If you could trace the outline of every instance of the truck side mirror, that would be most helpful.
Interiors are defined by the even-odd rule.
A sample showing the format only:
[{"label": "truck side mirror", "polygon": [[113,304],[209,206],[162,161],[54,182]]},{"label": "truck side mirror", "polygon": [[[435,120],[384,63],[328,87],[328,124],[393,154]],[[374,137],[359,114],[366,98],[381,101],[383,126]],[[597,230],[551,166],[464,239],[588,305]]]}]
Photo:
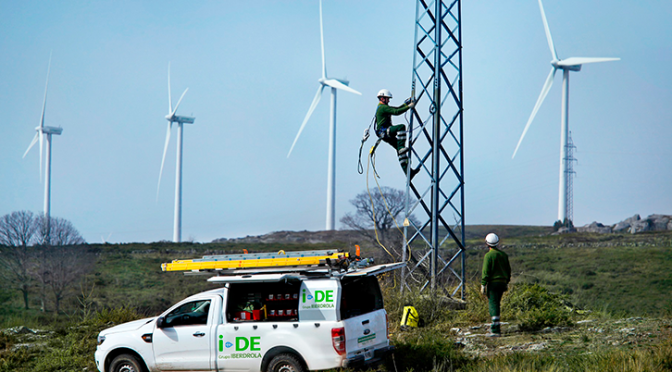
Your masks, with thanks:
[{"label": "truck side mirror", "polygon": [[156,327],[159,328],[164,328],[165,324],[165,320],[164,317],[158,317],[156,321]]}]

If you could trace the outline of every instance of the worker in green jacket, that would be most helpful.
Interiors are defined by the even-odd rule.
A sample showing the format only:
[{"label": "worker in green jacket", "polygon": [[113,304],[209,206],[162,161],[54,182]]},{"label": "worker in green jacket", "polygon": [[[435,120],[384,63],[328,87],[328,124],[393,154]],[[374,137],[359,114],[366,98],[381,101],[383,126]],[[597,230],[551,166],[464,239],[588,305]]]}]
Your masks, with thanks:
[{"label": "worker in green jacket", "polygon": [[[389,106],[389,102],[392,97],[391,91],[382,88],[377,95],[379,102],[376,112],[376,124],[375,131],[378,137],[393,147],[397,151],[399,162],[405,175],[406,175],[409,161],[409,149],[406,145],[406,136],[407,138],[406,126],[402,124],[398,125],[392,125],[391,117],[402,114],[414,106],[415,102],[410,99],[399,107]],[[413,178],[420,168],[411,170],[410,178]]]},{"label": "worker in green jacket", "polygon": [[500,304],[503,294],[508,288],[511,276],[511,270],[507,254],[498,249],[499,239],[496,234],[491,233],[486,236],[486,243],[489,249],[484,258],[482,273],[481,289],[481,293],[489,298],[489,312],[492,320],[490,336],[496,337],[501,334],[500,321],[500,314],[501,308]]}]

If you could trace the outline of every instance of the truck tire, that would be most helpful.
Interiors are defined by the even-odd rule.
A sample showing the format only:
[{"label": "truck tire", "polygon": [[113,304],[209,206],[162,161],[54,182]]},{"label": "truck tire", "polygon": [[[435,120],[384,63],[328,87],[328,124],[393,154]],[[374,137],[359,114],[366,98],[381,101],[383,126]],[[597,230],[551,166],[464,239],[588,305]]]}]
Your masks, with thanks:
[{"label": "truck tire", "polygon": [[266,372],[306,372],[302,364],[295,355],[284,353],[283,354],[279,354],[274,357],[269,364]]},{"label": "truck tire", "polygon": [[121,354],[115,357],[110,365],[110,372],[144,372],[145,370],[143,364],[134,356],[130,354]]}]

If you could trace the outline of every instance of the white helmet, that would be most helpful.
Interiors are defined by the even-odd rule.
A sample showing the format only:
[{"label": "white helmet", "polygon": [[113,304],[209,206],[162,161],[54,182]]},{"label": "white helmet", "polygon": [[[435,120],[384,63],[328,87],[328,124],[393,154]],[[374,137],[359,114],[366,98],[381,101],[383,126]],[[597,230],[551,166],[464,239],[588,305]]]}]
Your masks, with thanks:
[{"label": "white helmet", "polygon": [[393,98],[392,94],[389,90],[385,89],[382,89],[378,92],[377,97],[382,97]]},{"label": "white helmet", "polygon": [[487,245],[492,247],[496,247],[497,246],[499,242],[499,238],[496,234],[492,233],[490,233],[486,236],[485,240]]}]

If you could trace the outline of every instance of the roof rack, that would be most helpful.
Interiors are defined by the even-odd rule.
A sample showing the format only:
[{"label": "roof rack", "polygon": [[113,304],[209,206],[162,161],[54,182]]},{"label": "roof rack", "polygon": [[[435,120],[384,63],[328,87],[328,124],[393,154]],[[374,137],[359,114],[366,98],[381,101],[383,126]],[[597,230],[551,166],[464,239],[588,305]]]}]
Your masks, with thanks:
[{"label": "roof rack", "polygon": [[181,271],[192,274],[207,273],[215,271],[220,275],[234,275],[258,273],[301,272],[327,269],[326,271],[347,269],[349,254],[335,250],[298,251],[290,252],[281,251],[274,253],[257,253],[218,255],[205,256],[199,259],[181,260],[174,260],[170,263],[161,263],[162,271]]}]

